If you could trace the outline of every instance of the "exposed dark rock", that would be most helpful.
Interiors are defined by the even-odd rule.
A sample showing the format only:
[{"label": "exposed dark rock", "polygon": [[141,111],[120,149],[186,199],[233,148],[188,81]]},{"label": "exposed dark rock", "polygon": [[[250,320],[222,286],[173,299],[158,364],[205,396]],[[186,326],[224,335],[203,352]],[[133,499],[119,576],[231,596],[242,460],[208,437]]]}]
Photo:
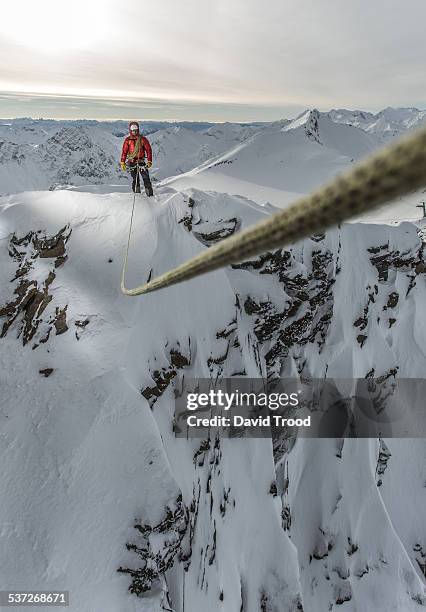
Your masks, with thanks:
[{"label": "exposed dark rock", "polygon": [[37,235],[34,236],[33,241],[34,246],[38,253],[40,258],[64,258],[66,251],[65,249],[68,238],[71,232],[66,233],[67,227],[63,227],[58,233],[58,234],[50,238]]},{"label": "exposed dark rock", "polygon": [[358,344],[359,342],[361,349],[365,343],[368,337],[366,336],[368,335],[360,334],[356,337]]},{"label": "exposed dark rock", "polygon": [[224,517],[226,513],[228,504],[230,503],[230,494],[231,490],[229,486],[227,490],[223,489],[223,494],[222,499],[219,506],[220,512],[222,517]]},{"label": "exposed dark rock", "polygon": [[52,368],[46,368],[38,371],[42,375],[47,378],[48,377],[54,372],[54,369]]},{"label": "exposed dark rock", "polygon": [[[181,546],[188,527],[188,511],[180,496],[176,501],[174,510],[166,506],[165,517],[159,524],[153,526],[135,522],[135,528],[140,535],[139,543],[126,543],[127,549],[135,553],[142,562],[142,566],[133,568],[119,566],[118,572],[130,575],[131,581],[128,590],[138,596],[149,591],[157,586],[166,572],[172,567],[182,551]],[[159,535],[163,536],[159,547]]]},{"label": "exposed dark rock", "polygon": [[221,339],[221,338],[225,339],[227,338],[236,331],[237,331],[237,321],[235,317],[226,328],[216,333],[216,339]]},{"label": "exposed dark rock", "polygon": [[308,138],[312,141],[322,145],[320,138],[319,129],[319,112],[317,109],[313,109],[310,113],[307,121],[305,127],[305,133]]},{"label": "exposed dark rock", "polygon": [[[160,370],[154,370],[152,373],[152,377],[155,383],[155,385],[151,387],[145,387],[141,392],[146,399],[150,401],[151,408],[155,402],[164,392],[166,390],[170,383],[177,374],[176,369],[172,368],[168,369],[164,368]],[[154,400],[152,402],[149,400]]]},{"label": "exposed dark rock", "polygon": [[418,275],[425,272],[424,252],[424,244],[420,242],[416,250],[411,251],[409,250],[402,253],[398,250],[393,251],[389,250],[389,244],[384,245],[367,249],[373,255],[370,259],[371,263],[375,266],[378,272],[379,281],[388,281],[390,272],[398,270],[409,273],[413,273],[414,278]]},{"label": "exposed dark rock", "polygon": [[344,592],[339,595],[335,601],[336,605],[341,605],[348,601],[351,601],[352,597],[352,595],[350,591],[348,592]]},{"label": "exposed dark rock", "polygon": [[22,336],[23,344],[26,345],[34,336],[38,328],[41,321],[41,316],[53,297],[48,292],[48,288],[55,277],[51,272],[43,285],[40,289],[37,281],[22,280],[14,292],[17,297],[15,301],[10,302],[0,309],[0,317],[9,317],[3,325],[0,337],[4,337],[7,333],[13,322],[17,319],[19,315],[22,315],[22,323],[18,335]]},{"label": "exposed dark rock", "polygon": [[83,320],[75,320],[74,325],[78,328],[75,332],[75,336],[77,340],[80,340],[84,330],[90,322],[90,318],[87,318]]},{"label": "exposed dark rock", "polygon": [[357,578],[361,578],[366,574],[368,573],[370,568],[369,567],[367,564],[365,567],[355,571],[354,574]]},{"label": "exposed dark rock", "polygon": [[[366,304],[364,307],[363,313],[354,323],[354,327],[359,327],[360,331],[366,330],[369,320],[369,315],[370,305],[375,303],[375,297],[377,294],[378,288],[376,284],[373,289],[375,290],[371,291],[371,287],[369,284],[366,288],[368,298]],[[358,341],[362,347],[368,335],[364,335],[360,334],[357,338]]]},{"label": "exposed dark rock", "polygon": [[[202,441],[200,444],[199,448],[197,450],[194,454],[193,459],[194,464],[197,463],[199,467],[202,467],[204,464],[205,455],[210,448],[210,438],[207,439]],[[202,454],[202,458],[200,460],[199,458]]]},{"label": "exposed dark rock", "polygon": [[90,319],[86,318],[88,319],[80,320],[76,320],[74,325],[80,328],[84,328],[90,323]]},{"label": "exposed dark rock", "polygon": [[348,556],[352,556],[354,553],[358,551],[358,546],[352,542],[351,538],[349,536],[348,538],[348,548],[346,551],[348,555]]},{"label": "exposed dark rock", "polygon": [[156,385],[144,387],[141,391],[141,394],[148,400],[151,408],[152,409],[157,399],[162,396],[165,391],[177,375],[179,370],[190,365],[191,361],[191,356],[188,357],[181,353],[178,347],[169,349],[169,366],[158,369],[156,369],[150,373]]},{"label": "exposed dark rock", "polygon": [[172,348],[170,351],[170,361],[172,365],[179,369],[189,365],[190,363],[188,358],[177,350]]},{"label": "exposed dark rock", "polygon": [[246,296],[243,303],[245,314],[256,317],[253,326],[257,341],[261,343],[271,340],[272,344],[265,357],[269,376],[278,376],[283,361],[293,346],[302,346],[310,342],[317,342],[320,348],[324,344],[328,328],[332,315],[333,301],[332,288],[335,281],[333,255],[328,249],[312,251],[310,270],[296,261],[291,251],[282,249],[262,254],[256,259],[233,265],[234,269],[246,269],[276,276],[282,284],[287,298],[285,308],[279,311],[274,303],[267,301],[258,302],[251,296]]},{"label": "exposed dark rock", "polygon": [[272,496],[276,497],[278,493],[277,490],[277,486],[276,482],[272,482],[269,489],[269,494],[274,495]]},{"label": "exposed dark rock", "polygon": [[183,224],[188,231],[192,231],[193,226],[194,224],[194,220],[193,211],[195,204],[195,202],[193,198],[189,197],[188,204],[189,211],[184,215],[184,217],[179,220],[178,223],[183,223]]},{"label": "exposed dark rock", "polygon": [[383,481],[382,482],[382,477],[387,468],[388,462],[391,456],[391,452],[383,440],[380,437],[379,442],[379,450],[376,468],[376,480],[377,486],[381,486]]},{"label": "exposed dark rock", "polygon": [[271,609],[268,603],[268,597],[265,592],[261,593],[260,602],[260,612],[270,612]]},{"label": "exposed dark rock", "polygon": [[68,331],[68,327],[66,319],[66,315],[67,307],[66,305],[63,309],[61,309],[57,307],[56,310],[56,315],[54,320],[54,324],[56,331],[56,335],[60,335]]},{"label": "exposed dark rock", "polygon": [[218,242],[230,236],[240,229],[241,222],[238,218],[231,218],[226,220],[220,220],[213,224],[205,223],[202,226],[208,228],[211,224],[215,228],[210,231],[198,232],[193,231],[194,236],[205,246],[209,246]]},{"label": "exposed dark rock", "polygon": [[284,531],[289,531],[291,527],[291,524],[292,520],[290,507],[287,503],[283,503],[283,508],[281,514],[282,522],[282,526]]},{"label": "exposed dark rock", "polygon": [[213,524],[214,525],[213,532],[213,543],[212,541],[211,551],[209,556],[208,563],[211,567],[216,557],[217,537],[217,533],[216,522],[214,519]]},{"label": "exposed dark rock", "polygon": [[387,303],[385,307],[385,309],[391,308],[395,308],[397,306],[399,299],[399,294],[395,291],[394,291],[389,294]]},{"label": "exposed dark rock", "polygon": [[[19,281],[14,291],[15,299],[0,307],[0,317],[8,318],[3,324],[0,337],[4,337],[16,319],[21,318],[21,323],[18,334],[22,339],[24,345],[30,342],[36,334],[40,325],[43,321],[43,314],[53,298],[48,289],[57,276],[55,270],[50,268],[44,281],[31,279],[31,273],[37,259],[52,259],[54,268],[64,263],[66,259],[66,245],[71,234],[71,229],[66,225],[54,237],[49,237],[40,232],[31,231],[19,238],[13,233],[9,243],[9,256],[19,264],[12,282]],[[39,342],[47,342],[52,324],[63,334],[67,329],[64,321],[66,306],[62,309],[56,307],[56,318],[47,321],[49,327],[44,336]],[[37,347],[39,343],[35,343],[33,348]]]},{"label": "exposed dark rock", "polygon": [[415,554],[416,561],[424,577],[425,575],[426,578],[426,548],[423,548],[421,544],[418,543],[414,545],[413,550]]},{"label": "exposed dark rock", "polygon": [[422,594],[417,594],[413,596],[412,595],[412,600],[416,603],[424,607],[425,605],[426,607],[426,597]]}]

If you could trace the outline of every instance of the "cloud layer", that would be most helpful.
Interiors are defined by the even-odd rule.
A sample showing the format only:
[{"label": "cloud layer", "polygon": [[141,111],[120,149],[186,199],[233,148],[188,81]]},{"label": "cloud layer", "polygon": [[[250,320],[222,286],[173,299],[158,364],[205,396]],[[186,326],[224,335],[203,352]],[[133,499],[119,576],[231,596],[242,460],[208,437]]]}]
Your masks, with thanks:
[{"label": "cloud layer", "polygon": [[[424,42],[424,24],[426,20],[426,3],[422,0],[347,0],[270,0],[266,3],[253,0],[181,0],[165,0],[149,3],[131,0],[121,5],[110,0],[91,0],[89,15],[82,0],[73,7],[50,0],[41,0],[25,40],[25,3],[31,0],[23,0],[0,26],[0,90],[7,92],[26,92],[139,100],[155,99],[165,104],[186,102],[196,104],[242,105],[247,108],[293,109],[314,106],[325,108],[344,106],[376,110],[387,105],[426,105],[426,46]],[[53,47],[42,43],[50,31],[56,32]],[[87,19],[91,24],[93,34],[88,38],[78,34],[87,33]],[[61,45],[57,45],[58,29],[64,33]],[[72,21],[69,12],[74,9]]]}]

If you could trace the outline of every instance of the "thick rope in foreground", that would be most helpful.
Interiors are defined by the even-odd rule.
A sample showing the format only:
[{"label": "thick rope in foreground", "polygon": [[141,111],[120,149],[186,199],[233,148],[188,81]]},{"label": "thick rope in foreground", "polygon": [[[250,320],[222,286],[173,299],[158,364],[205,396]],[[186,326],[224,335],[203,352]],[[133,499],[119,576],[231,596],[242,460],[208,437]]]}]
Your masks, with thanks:
[{"label": "thick rope in foreground", "polygon": [[138,287],[131,289],[125,289],[125,273],[127,261],[127,251],[122,274],[121,289],[124,294],[130,296],[140,295],[166,287],[233,263],[240,262],[249,257],[277,247],[281,247],[305,237],[320,232],[353,216],[375,208],[386,202],[426,185],[426,129],[421,129],[412,136],[403,138],[388,148],[384,149],[357,165],[349,173],[339,176],[329,184],[310,195],[300,199],[288,208],[272,215],[251,227],[220,242],[181,265]]}]

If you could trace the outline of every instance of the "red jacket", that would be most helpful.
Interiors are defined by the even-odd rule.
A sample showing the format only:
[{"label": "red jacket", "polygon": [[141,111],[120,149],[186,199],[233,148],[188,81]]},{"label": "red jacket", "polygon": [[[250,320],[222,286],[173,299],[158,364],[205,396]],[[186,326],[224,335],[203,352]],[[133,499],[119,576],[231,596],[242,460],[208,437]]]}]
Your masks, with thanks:
[{"label": "red jacket", "polygon": [[137,135],[138,136],[128,135],[124,141],[122,149],[121,162],[125,162],[128,156],[133,154],[138,139],[140,139],[139,147],[139,151],[137,155],[134,159],[134,161],[142,161],[146,157],[148,161],[152,162],[152,151],[151,146],[147,138],[143,136]]}]

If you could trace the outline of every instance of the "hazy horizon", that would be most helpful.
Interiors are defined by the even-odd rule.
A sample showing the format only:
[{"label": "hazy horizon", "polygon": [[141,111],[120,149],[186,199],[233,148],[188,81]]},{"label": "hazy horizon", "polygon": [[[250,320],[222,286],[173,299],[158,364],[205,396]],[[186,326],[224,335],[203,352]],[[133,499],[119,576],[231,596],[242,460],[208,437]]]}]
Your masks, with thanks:
[{"label": "hazy horizon", "polygon": [[[262,116],[262,108],[257,108],[257,117],[241,117],[237,116],[248,112],[246,108],[242,109],[240,105],[228,105],[226,116],[221,118],[211,116],[212,112],[220,113],[221,105],[181,105],[180,112],[173,116],[167,116],[163,114],[149,115],[145,112],[148,108],[135,102],[130,114],[129,109],[129,102],[121,107],[119,101],[102,101],[91,99],[79,99],[63,97],[56,98],[52,97],[29,96],[32,103],[33,114],[29,114],[25,111],[28,107],[29,100],[21,95],[16,95],[16,103],[13,96],[6,96],[0,93],[0,120],[15,120],[20,119],[66,121],[91,121],[108,122],[137,120],[151,122],[162,122],[225,123],[229,122],[238,123],[256,123],[278,121],[284,119],[293,119],[305,111],[314,107],[306,106],[292,109],[293,112],[281,112],[276,108],[265,108]],[[398,106],[388,105],[381,108],[364,108],[348,107],[344,110],[359,111],[375,114],[387,108],[415,108],[422,111],[421,105],[412,104],[405,106]],[[13,107],[16,111],[17,106],[23,113],[9,114],[2,114],[2,109]],[[158,106],[164,113],[170,112],[170,108],[177,108],[176,104],[171,103]],[[111,104],[123,110],[110,116],[105,116],[110,110]],[[328,108],[319,108],[319,112],[327,112],[341,108],[336,105]],[[90,114],[94,107],[102,110],[106,114]],[[68,114],[61,115],[59,108],[68,108]],[[76,106],[84,110],[79,115],[75,114]],[[34,112],[34,104],[38,112]],[[203,112],[207,106],[207,111]]]},{"label": "hazy horizon", "polygon": [[224,1],[186,0],[180,4],[171,0],[145,5],[133,0],[120,7],[112,0],[73,0],[72,5],[51,0],[23,0],[3,6],[0,26],[0,106],[0,115],[7,117],[23,116],[62,118],[132,119],[136,113],[152,120],[241,121],[266,121],[296,115],[306,108],[359,108],[374,112],[384,107],[426,106],[426,48],[424,44],[424,26],[426,11],[424,0],[408,0],[403,4],[393,0],[354,0],[344,4],[339,0],[305,0],[272,0],[265,6],[255,0]]}]

